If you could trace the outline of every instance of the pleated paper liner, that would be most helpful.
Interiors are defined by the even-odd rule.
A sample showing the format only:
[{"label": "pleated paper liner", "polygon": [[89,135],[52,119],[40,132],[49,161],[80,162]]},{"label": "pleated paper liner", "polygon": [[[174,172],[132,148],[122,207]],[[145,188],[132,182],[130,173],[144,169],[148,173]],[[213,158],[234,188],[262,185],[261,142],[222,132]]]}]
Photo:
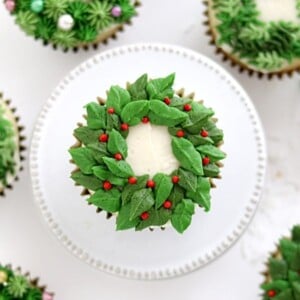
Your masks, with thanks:
[{"label": "pleated paper liner", "polygon": [[211,0],[203,0],[206,7],[204,14],[206,18],[204,24],[207,28],[206,35],[208,35],[210,38],[209,44],[214,46],[216,48],[215,53],[221,56],[224,62],[229,62],[232,67],[237,67],[240,73],[247,72],[251,78],[254,74],[259,78],[266,78],[271,79],[275,77],[280,79],[285,76],[292,77],[296,73],[300,73],[300,59],[295,62],[294,65],[288,66],[279,71],[265,73],[251,68],[246,64],[241,61],[236,57],[232,53],[232,56],[217,45],[217,34],[215,29],[212,23],[211,16],[212,12],[211,6],[213,5]]},{"label": "pleated paper liner", "polygon": [[18,148],[19,164],[16,166],[15,175],[12,175],[14,178],[13,182],[12,182],[2,188],[0,186],[0,197],[5,195],[5,193],[7,189],[12,190],[13,188],[13,183],[14,181],[18,181],[19,180],[18,173],[23,170],[23,163],[25,159],[24,153],[26,149],[26,148],[23,143],[26,139],[24,135],[23,134],[24,128],[20,123],[20,118],[16,113],[17,109],[12,106],[11,105],[11,100],[5,100],[2,93],[0,93],[0,103],[2,102],[10,111],[13,115],[14,117],[15,125],[17,126],[17,130],[16,134],[18,135]]},{"label": "pleated paper liner", "polygon": [[[185,92],[184,87],[176,92],[176,94],[180,97],[192,99],[194,100],[194,93],[189,94],[185,94]],[[92,195],[91,191],[86,188],[83,188],[81,195],[85,197],[89,197]],[[102,211],[106,213],[106,218],[109,219],[118,213],[111,214],[113,213],[106,212],[99,208],[97,208],[96,211],[98,213],[102,212]],[[77,139],[76,138],[76,143],[70,148],[80,148],[83,144]],[[165,230],[167,226],[165,225],[163,226],[148,227],[150,231],[152,231],[156,228],[160,228],[161,230]],[[210,182],[211,188],[215,188],[216,186],[212,178],[210,178]],[[105,99],[101,98],[96,99],[98,100],[99,104],[103,104],[105,103]],[[223,163],[217,162],[217,166],[221,168],[223,167]],[[76,166],[72,173],[79,171],[79,168]],[[81,123],[76,124],[80,127],[85,126]],[[218,120],[215,118],[213,118],[213,120],[216,124]],[[221,147],[223,143],[218,144],[219,149]],[[74,161],[70,160],[71,163],[75,165]],[[220,174],[217,178],[217,179],[221,179],[221,178]],[[202,99],[201,101],[197,101],[200,103],[203,103]],[[75,183],[75,187],[80,185]],[[86,118],[86,115],[82,117]],[[90,205],[94,205],[92,204],[87,204]],[[127,86],[129,85],[128,83]]]},{"label": "pleated paper liner", "polygon": [[[73,47],[68,48],[64,48],[60,46],[44,40],[43,43],[44,46],[52,45],[53,49],[57,50],[59,49],[64,51],[62,52],[68,52],[72,50],[75,52],[82,50],[88,51],[92,49],[98,49],[101,44],[106,45],[108,44],[111,39],[113,40],[117,40],[118,36],[119,33],[125,31],[126,27],[130,26],[134,26],[133,25],[132,19],[138,16],[138,13],[126,22],[120,24],[116,24],[111,27],[99,33],[98,37],[95,41],[87,43],[81,43]],[[139,0],[135,0],[133,4],[134,4],[135,8],[137,8],[141,6],[141,2]],[[35,39],[38,40],[40,39]]]},{"label": "pleated paper liner", "polygon": [[[42,299],[40,300],[50,300],[54,299],[54,293],[47,291],[47,286],[45,285],[40,284],[40,278],[38,277],[32,277],[30,273],[31,272],[28,272],[24,273],[20,267],[14,268],[13,268],[11,264],[7,264],[5,265],[0,262],[0,266],[2,266],[5,268],[9,269],[16,275],[24,276],[28,281],[32,287],[36,288],[41,291],[42,295]],[[1,291],[0,294],[1,296]]]}]

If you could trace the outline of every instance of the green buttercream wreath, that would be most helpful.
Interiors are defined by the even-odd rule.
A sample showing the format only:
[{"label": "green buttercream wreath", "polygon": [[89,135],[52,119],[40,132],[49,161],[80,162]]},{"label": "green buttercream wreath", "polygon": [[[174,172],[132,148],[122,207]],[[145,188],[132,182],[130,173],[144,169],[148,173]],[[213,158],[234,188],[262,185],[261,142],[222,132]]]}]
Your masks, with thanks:
[{"label": "green buttercream wreath", "polygon": [[278,251],[276,251],[269,260],[268,265],[268,269],[266,282],[261,286],[264,291],[263,300],[299,300],[300,298],[300,225],[293,227],[292,234],[292,239],[285,238],[281,239],[279,243]]},{"label": "green buttercream wreath", "polygon": [[43,300],[43,294],[42,289],[38,287],[34,284],[25,276],[17,274],[13,271],[10,267],[4,266],[0,264],[0,300]]},{"label": "green buttercream wreath", "polygon": [[[149,227],[165,225],[170,220],[175,229],[181,233],[190,225],[195,205],[200,205],[206,211],[210,211],[210,198],[211,178],[219,177],[219,161],[225,158],[225,154],[218,148],[223,140],[223,132],[217,128],[213,119],[214,112],[189,98],[183,98],[176,96],[172,86],[176,75],[172,74],[164,78],[149,80],[146,74],[125,89],[115,85],[110,88],[106,102],[100,103],[93,102],[87,105],[87,126],[82,126],[76,129],[74,135],[81,144],[70,149],[70,153],[74,162],[79,169],[72,173],[72,178],[77,184],[86,188],[92,195],[87,201],[101,210],[117,215],[117,231],[132,228],[139,230]],[[126,162],[127,150],[126,138],[129,133],[129,127],[137,125],[143,122],[167,127],[172,137],[172,150],[181,167],[170,174],[157,173],[151,180],[147,174],[143,176],[135,176],[131,166]]]},{"label": "green buttercream wreath", "polygon": [[[292,22],[281,21],[275,22],[265,22],[260,20],[259,13],[255,0],[212,0],[213,8],[216,13],[216,17],[219,22],[217,29],[219,36],[217,43],[219,45],[229,45],[232,49],[233,53],[245,60],[256,69],[269,72],[278,71],[286,65],[291,63],[295,59],[300,59],[300,25]],[[295,5],[298,11],[298,15],[300,20],[300,0],[296,0]]]},{"label": "green buttercream wreath", "polygon": [[115,25],[126,23],[136,14],[135,5],[131,0],[113,0],[111,1],[105,0],[9,0],[3,0],[9,11],[16,17],[16,22],[26,34],[33,36],[38,39],[42,39],[46,43],[51,43],[56,46],[66,49],[96,42],[101,32]]},{"label": "green buttercream wreath", "polygon": [[9,174],[14,176],[15,172],[15,165],[16,167],[15,158],[16,144],[14,139],[15,137],[15,132],[12,125],[10,121],[5,118],[4,109],[1,105],[1,99],[0,101],[0,189],[1,191],[1,186],[5,187],[8,183],[7,179]]}]

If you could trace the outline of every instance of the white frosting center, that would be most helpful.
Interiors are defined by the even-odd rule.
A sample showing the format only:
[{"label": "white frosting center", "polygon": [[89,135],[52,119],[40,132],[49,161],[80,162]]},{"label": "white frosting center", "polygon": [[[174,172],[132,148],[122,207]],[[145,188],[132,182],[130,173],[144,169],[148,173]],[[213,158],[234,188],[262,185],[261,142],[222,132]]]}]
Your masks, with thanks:
[{"label": "white frosting center", "polygon": [[260,17],[261,20],[266,22],[275,21],[288,21],[298,23],[300,23],[300,19],[298,16],[298,14],[296,6],[296,1],[294,0],[256,0],[258,10],[261,12]]},{"label": "white frosting center", "polygon": [[153,125],[149,123],[145,124],[142,123],[136,126],[130,127],[128,136],[126,140],[128,145],[128,156],[126,160],[131,166],[136,176],[148,174],[152,176],[159,172],[169,174],[179,167],[179,163],[173,154],[171,144],[171,136],[168,131],[168,127]]}]

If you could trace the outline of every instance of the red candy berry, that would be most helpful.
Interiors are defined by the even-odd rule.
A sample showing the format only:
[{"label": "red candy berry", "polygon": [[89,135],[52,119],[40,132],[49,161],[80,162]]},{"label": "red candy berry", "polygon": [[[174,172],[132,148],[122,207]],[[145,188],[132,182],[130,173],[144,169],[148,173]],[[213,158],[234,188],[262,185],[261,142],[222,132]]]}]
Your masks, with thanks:
[{"label": "red candy berry", "polygon": [[271,296],[271,298],[276,296],[276,294],[277,294],[275,290],[269,290],[267,293],[270,298]]},{"label": "red candy berry", "polygon": [[177,136],[177,137],[181,138],[184,137],[185,133],[183,130],[178,130],[176,134]]},{"label": "red candy berry", "polygon": [[107,142],[108,140],[108,135],[106,134],[101,134],[99,137],[99,141],[102,142]]},{"label": "red candy berry", "polygon": [[114,108],[110,107],[112,108],[108,108],[107,112],[110,114],[114,114],[115,111]]},{"label": "red candy berry", "polygon": [[187,111],[191,111],[192,107],[190,104],[186,104],[185,106],[184,104],[184,110]]},{"label": "red candy berry", "polygon": [[148,180],[147,183],[147,187],[150,188],[154,188],[155,186],[155,182],[152,180]]},{"label": "red candy berry", "polygon": [[164,99],[165,104],[170,105],[171,101],[170,98],[167,97],[165,98]]},{"label": "red candy berry", "polygon": [[166,209],[170,209],[172,206],[172,202],[170,200],[166,200],[163,204],[163,207]]},{"label": "red candy berry", "polygon": [[104,189],[106,190],[110,190],[112,188],[112,184],[108,181],[104,181],[103,186]]},{"label": "red candy berry", "polygon": [[148,117],[143,117],[142,119],[142,123],[146,124],[147,123],[150,121]]},{"label": "red candy berry", "polygon": [[121,123],[121,130],[123,131],[127,131],[129,129],[129,125],[127,123],[123,123],[122,125]]},{"label": "red candy berry", "polygon": [[175,184],[177,184],[178,183],[180,179],[179,176],[173,176],[172,178],[172,182]]},{"label": "red candy berry", "polygon": [[137,182],[137,178],[135,177],[129,177],[128,179],[128,183],[131,184],[136,184]]},{"label": "red candy berry", "polygon": [[116,153],[114,156],[115,159],[119,161],[122,160],[122,155],[120,153]]},{"label": "red candy berry", "polygon": [[147,212],[143,212],[140,216],[141,219],[143,220],[147,220],[149,217],[149,213]]},{"label": "red candy berry", "polygon": [[201,136],[205,138],[208,137],[209,133],[205,130],[203,129],[200,134],[201,134]]},{"label": "red candy berry", "polygon": [[202,160],[203,165],[205,166],[209,164],[210,162],[210,161],[209,157],[204,157]]}]

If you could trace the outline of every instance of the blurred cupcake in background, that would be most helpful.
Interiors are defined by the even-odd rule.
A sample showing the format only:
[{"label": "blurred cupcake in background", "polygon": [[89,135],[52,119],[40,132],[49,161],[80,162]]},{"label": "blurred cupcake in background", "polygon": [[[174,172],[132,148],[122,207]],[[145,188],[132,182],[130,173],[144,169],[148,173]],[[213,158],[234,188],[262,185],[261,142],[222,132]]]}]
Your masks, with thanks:
[{"label": "blurred cupcake in background", "polygon": [[25,148],[21,143],[25,139],[21,134],[23,128],[18,124],[19,118],[15,114],[15,109],[9,107],[10,103],[11,102],[3,100],[1,93],[0,96],[0,195],[3,196],[6,188],[12,188],[13,181],[17,179],[18,171],[22,169],[21,165],[21,161],[24,159],[21,153]]},{"label": "blurred cupcake in background", "polygon": [[279,241],[279,244],[276,250],[269,259],[267,265],[267,271],[262,274],[265,276],[265,281],[262,286],[263,292],[263,299],[266,300],[272,299],[277,300],[300,300],[300,225],[296,225],[292,230],[291,237],[283,238]]},{"label": "blurred cupcake in background", "polygon": [[135,0],[71,0],[4,0],[5,6],[10,13],[15,16],[16,22],[26,34],[35,38],[43,40],[44,44],[52,44],[54,48],[59,47],[66,51],[71,48],[76,49],[81,48],[88,49],[90,45],[96,47],[101,43],[106,43],[109,38],[116,38],[117,31],[122,31],[125,24],[129,24],[131,20],[136,14],[136,8],[139,3]]},{"label": "blurred cupcake in background", "polygon": [[276,1],[254,0],[206,0],[207,8],[206,14],[208,18],[206,23],[209,27],[208,33],[211,37],[211,43],[216,46],[217,52],[223,55],[224,60],[230,60],[233,65],[238,65],[241,71],[247,70],[251,76],[255,72],[261,77],[267,74],[270,79],[275,75],[280,77],[285,74],[291,75],[296,71],[300,71],[300,2],[296,0]]},{"label": "blurred cupcake in background", "polygon": [[31,279],[29,273],[23,274],[20,268],[13,270],[10,265],[2,265],[0,262],[0,299],[7,300],[54,300],[53,294],[46,291],[46,286],[39,286],[39,278]]}]

